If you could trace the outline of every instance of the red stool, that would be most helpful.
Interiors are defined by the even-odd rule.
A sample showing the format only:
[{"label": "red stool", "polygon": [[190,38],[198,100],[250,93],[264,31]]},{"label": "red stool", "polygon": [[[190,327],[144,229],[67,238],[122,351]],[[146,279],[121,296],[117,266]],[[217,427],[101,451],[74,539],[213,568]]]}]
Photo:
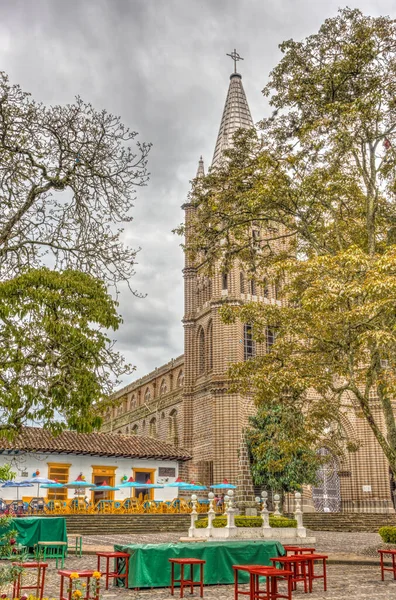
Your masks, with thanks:
[{"label": "red stool", "polygon": [[[299,557],[307,561],[308,571],[309,588],[309,592],[312,592],[312,585],[314,579],[323,579],[324,591],[327,591],[327,582],[326,561],[328,557],[327,555],[317,554],[306,554]],[[315,574],[314,569],[314,562],[322,562],[322,574],[320,575]]]},{"label": "red stool", "polygon": [[290,555],[291,554],[296,554],[298,555],[303,554],[311,554],[315,552],[315,548],[309,547],[302,547],[289,545],[285,545],[284,548],[286,552],[286,556]]},{"label": "red stool", "polygon": [[[63,569],[58,571],[58,573],[61,577],[60,590],[60,600],[72,600],[72,595],[74,591],[72,583],[70,576],[73,573],[77,573],[80,579],[86,578],[86,585],[87,595],[80,598],[80,600],[99,600],[100,584],[100,579],[96,579],[96,585],[94,589],[94,595],[91,597],[90,581],[93,576],[94,570],[81,571],[65,570]],[[66,591],[68,595],[64,597],[64,580],[67,579],[67,584]]]},{"label": "red stool", "polygon": [[[380,555],[380,559],[381,575],[382,581],[384,581],[384,572],[387,571],[393,572],[394,578],[395,580],[396,578],[396,564],[395,560],[396,554],[396,550],[392,550],[391,549],[387,550],[377,550]],[[388,555],[387,554],[391,555],[392,559],[392,567],[385,567],[384,564],[384,555]]]},{"label": "red stool", "polygon": [[[100,565],[102,557],[106,559],[106,570],[101,572],[106,578],[106,591],[109,587],[109,579],[111,578],[124,579],[124,587],[127,588],[128,586],[128,570],[130,554],[123,552],[96,552],[97,558],[97,569],[100,573],[101,570]],[[115,562],[114,567],[115,570],[112,572],[109,565],[111,559],[114,559]],[[125,572],[121,574],[120,569],[125,561]]]},{"label": "red stool", "polygon": [[261,567],[258,565],[233,565],[232,567],[234,571],[234,599],[237,600],[239,595],[244,595],[251,596],[251,592],[239,589],[239,582],[238,577],[239,571],[248,572],[249,574],[251,569]]},{"label": "red stool", "polygon": [[292,572],[291,582],[292,586],[292,590],[295,590],[298,582],[303,582],[304,586],[304,592],[307,593],[308,589],[308,578],[307,557],[312,555],[291,555],[291,556],[271,558],[270,560],[273,564],[274,567],[276,562],[282,564],[282,569],[287,570]]},{"label": "red stool", "polygon": [[[292,600],[292,583],[293,575],[292,571],[282,569],[278,569],[274,567],[254,567],[250,569],[250,600],[276,600],[280,598],[288,600]],[[278,590],[278,582],[279,580],[287,582],[287,594],[283,593]],[[260,577],[266,577],[265,590],[260,590],[259,581]]]},{"label": "red stool", "polygon": [[22,586],[22,579],[23,571],[19,572],[14,580],[13,585],[13,598],[20,598],[21,594],[21,590],[36,590],[36,597],[41,600],[43,596],[44,592],[46,570],[48,566],[48,563],[32,562],[13,562],[12,565],[19,567],[23,569],[37,569],[37,580],[35,585],[31,586]]},{"label": "red stool", "polygon": [[[171,564],[171,594],[174,595],[174,591],[175,583],[180,583],[180,597],[183,598],[184,596],[184,587],[186,586],[191,588],[191,594],[193,594],[194,585],[200,585],[200,597],[203,598],[203,567],[206,562],[207,561],[193,558],[176,558],[174,559],[168,559]],[[193,573],[194,565],[200,565],[200,577],[199,581],[194,581]],[[174,579],[174,568],[175,564],[180,565],[180,579]],[[190,565],[190,579],[186,579],[184,576],[184,565]]]}]

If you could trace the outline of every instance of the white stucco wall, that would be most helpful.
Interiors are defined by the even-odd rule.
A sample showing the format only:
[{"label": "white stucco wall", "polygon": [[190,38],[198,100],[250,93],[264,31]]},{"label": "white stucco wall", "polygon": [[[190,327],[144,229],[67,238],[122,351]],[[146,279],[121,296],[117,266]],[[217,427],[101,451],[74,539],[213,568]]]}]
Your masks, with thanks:
[{"label": "white stucco wall", "polygon": [[[66,454],[25,454],[9,455],[1,454],[0,459],[0,465],[11,464],[13,470],[17,472],[16,481],[32,477],[34,472],[38,469],[41,477],[48,477],[48,463],[58,463],[71,464],[69,472],[69,481],[75,480],[82,471],[87,483],[92,481],[92,466],[116,467],[115,476],[116,485],[120,485],[122,476],[133,477],[133,469],[155,469],[152,483],[172,483],[178,476],[178,461],[164,460],[156,460],[134,459]],[[154,489],[154,500],[171,500],[178,496],[178,489],[165,487],[161,489]],[[0,497],[8,501],[17,498],[15,487],[2,489],[0,486]],[[175,469],[175,477],[163,478],[158,477],[158,467],[169,467]],[[30,488],[19,488],[19,498],[26,496],[36,496],[37,486]],[[125,488],[114,492],[115,500],[122,500],[130,496],[130,489]],[[75,497],[74,489],[69,489],[68,494],[69,499]],[[47,490],[43,489],[39,491],[42,497],[47,496]],[[91,492],[87,489],[88,498]],[[27,476],[22,474],[27,472]]]}]

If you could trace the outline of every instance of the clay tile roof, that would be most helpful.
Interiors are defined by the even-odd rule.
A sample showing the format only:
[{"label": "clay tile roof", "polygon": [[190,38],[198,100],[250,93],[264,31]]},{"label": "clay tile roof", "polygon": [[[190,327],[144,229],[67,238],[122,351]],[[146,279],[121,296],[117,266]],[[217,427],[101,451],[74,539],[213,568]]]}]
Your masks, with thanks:
[{"label": "clay tile roof", "polygon": [[152,458],[161,460],[190,460],[191,456],[186,450],[176,447],[169,443],[152,438],[133,435],[129,436],[120,434],[100,433],[79,433],[67,430],[56,436],[52,435],[49,431],[40,428],[30,427],[25,427],[17,437],[12,441],[0,438],[0,453],[12,450],[30,452],[63,453],[98,456],[108,456],[132,458]]}]

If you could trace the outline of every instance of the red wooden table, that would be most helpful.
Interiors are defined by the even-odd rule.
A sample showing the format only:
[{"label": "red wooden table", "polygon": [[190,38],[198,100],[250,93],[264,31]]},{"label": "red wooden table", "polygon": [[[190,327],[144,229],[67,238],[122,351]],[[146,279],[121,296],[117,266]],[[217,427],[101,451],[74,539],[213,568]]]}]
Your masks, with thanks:
[{"label": "red wooden table", "polygon": [[[312,592],[312,585],[314,579],[323,579],[324,591],[327,591],[327,578],[326,561],[328,557],[327,555],[314,553],[312,554],[306,554],[299,556],[307,561],[308,571],[309,588],[309,592]],[[314,562],[322,562],[322,574],[315,574],[314,569]]]},{"label": "red wooden table", "polygon": [[[101,558],[106,558],[106,570],[102,572],[106,579],[106,591],[109,587],[109,579],[111,578],[124,579],[124,587],[127,588],[128,586],[128,569],[130,554],[123,552],[96,552],[97,558],[97,570],[101,572]],[[121,573],[120,571],[122,559],[124,559],[125,563],[125,572]],[[115,562],[114,567],[114,571],[110,571],[110,567],[109,563],[112,558]]]},{"label": "red wooden table", "polygon": [[[276,600],[280,598],[287,600],[292,600],[293,572],[289,570],[274,568],[276,567],[257,567],[257,566],[250,569],[250,600]],[[286,580],[287,584],[287,594],[283,593],[278,590],[278,580]],[[265,587],[265,591],[260,589],[259,578],[262,577],[266,577]]]},{"label": "red wooden table", "polygon": [[[384,582],[384,572],[387,571],[393,572],[394,578],[395,580],[396,578],[396,564],[395,560],[396,554],[396,550],[393,550],[390,549],[386,550],[377,550],[380,555],[380,556],[381,577]],[[391,555],[392,559],[392,566],[390,567],[385,567],[384,564],[384,555],[385,555],[387,554]]]},{"label": "red wooden table", "polygon": [[[191,594],[193,594],[194,585],[200,585],[200,597],[203,597],[203,568],[206,561],[204,560],[192,558],[176,558],[168,560],[171,564],[171,594],[174,595],[174,583],[180,583],[180,597],[184,598],[184,586],[190,587],[191,591]],[[194,575],[193,573],[194,565],[200,565],[200,579],[194,582]],[[175,579],[174,574],[174,568],[175,564],[180,565],[180,579]],[[190,565],[190,579],[186,579],[184,575],[184,566]]]},{"label": "red wooden table", "polygon": [[21,567],[23,570],[30,569],[37,569],[37,579],[36,584],[32,586],[22,585],[22,578],[23,572],[18,573],[13,583],[13,598],[21,598],[21,590],[36,590],[36,597],[40,600],[42,599],[44,592],[46,570],[48,566],[48,563],[40,562],[12,562],[13,566]]},{"label": "red wooden table", "polygon": [[297,588],[296,584],[299,582],[303,582],[304,586],[304,591],[307,592],[308,590],[308,578],[307,559],[306,557],[311,555],[289,555],[291,556],[271,558],[270,560],[275,567],[275,563],[280,563],[283,569],[288,570],[292,572],[291,582],[293,591]]},{"label": "red wooden table", "polygon": [[[80,579],[86,579],[86,588],[87,594],[79,600],[99,600],[100,579],[96,579],[96,584],[94,588],[94,594],[95,595],[91,596],[91,591],[90,581],[93,577],[94,570],[75,571],[62,569],[57,572],[61,576],[60,591],[60,600],[72,600],[72,595],[74,591],[73,586],[73,580],[69,578],[72,573],[77,573]],[[66,590],[68,596],[64,596],[64,591],[65,579],[69,580],[68,581],[68,586]]]},{"label": "red wooden table", "polygon": [[284,548],[286,552],[286,556],[287,556],[291,554],[298,554],[296,555],[303,554],[311,554],[315,552],[315,548],[309,547],[304,547],[289,545],[285,545]]}]

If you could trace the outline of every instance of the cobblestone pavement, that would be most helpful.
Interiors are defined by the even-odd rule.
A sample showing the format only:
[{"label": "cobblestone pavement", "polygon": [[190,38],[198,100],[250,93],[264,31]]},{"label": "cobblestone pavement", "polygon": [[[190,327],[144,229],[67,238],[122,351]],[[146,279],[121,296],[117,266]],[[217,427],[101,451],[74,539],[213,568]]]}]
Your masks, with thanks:
[{"label": "cobblestone pavement", "polygon": [[[396,581],[392,580],[388,573],[385,582],[381,581],[379,567],[369,566],[363,566],[329,565],[328,570],[328,591],[324,593],[322,582],[318,581],[314,582],[314,591],[309,596],[309,600],[389,600],[396,597]],[[169,588],[160,588],[141,590],[126,590],[122,588],[110,587],[108,591],[102,590],[101,596],[102,600],[168,600],[172,598]],[[206,586],[204,590],[204,597],[208,600],[234,600],[234,590],[232,585],[227,586]],[[59,599],[59,576],[52,560],[46,578],[45,597]],[[96,565],[96,560],[94,556],[85,556],[81,559],[71,558],[66,560],[65,568],[72,569],[93,569]],[[293,598],[307,598],[303,591],[302,585],[300,583],[297,591],[293,593]],[[186,598],[199,599],[198,589],[192,597],[188,592]],[[177,590],[173,598],[180,598]]]},{"label": "cobblestone pavement", "polygon": [[[348,532],[325,532],[311,531],[307,533],[316,538],[315,548],[319,552],[334,554],[355,554],[363,556],[377,556],[376,548],[381,544],[381,537],[376,533]],[[114,544],[147,543],[155,543],[178,542],[180,538],[187,535],[186,531],[179,532],[147,534],[143,535],[139,534],[110,535],[104,536],[84,536],[83,540],[84,548],[88,550],[96,548],[109,547],[113,548]]]}]

